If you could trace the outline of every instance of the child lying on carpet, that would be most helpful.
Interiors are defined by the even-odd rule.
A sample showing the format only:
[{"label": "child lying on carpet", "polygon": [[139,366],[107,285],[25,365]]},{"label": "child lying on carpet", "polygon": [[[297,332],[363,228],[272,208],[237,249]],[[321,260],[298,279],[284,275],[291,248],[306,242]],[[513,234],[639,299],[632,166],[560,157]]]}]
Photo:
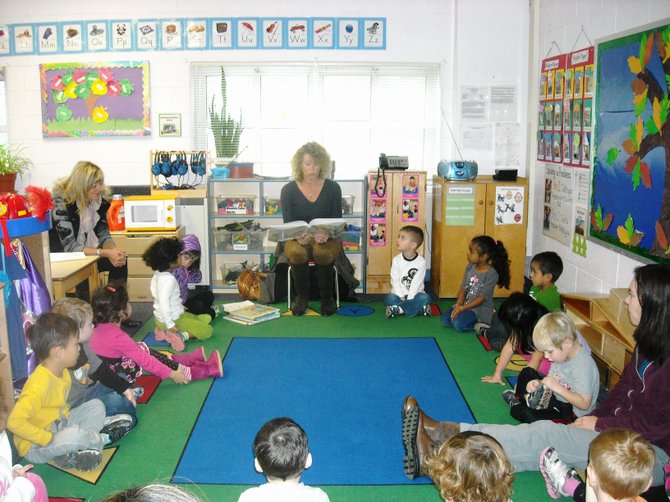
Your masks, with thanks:
[{"label": "child lying on carpet", "polygon": [[160,238],[150,245],[143,254],[142,259],[154,272],[150,285],[150,289],[153,300],[153,310],[156,325],[155,336],[158,341],[167,341],[176,352],[184,350],[186,341],[191,338],[202,340],[209,339],[212,335],[212,317],[208,314],[197,314],[186,311],[182,301],[180,287],[176,277],[172,274],[172,270],[178,266],[182,245],[178,238]]},{"label": "child lying on carpet", "polygon": [[443,443],[434,455],[426,459],[425,464],[428,474],[435,483],[443,499],[448,502],[506,502],[511,500],[513,482],[515,477],[512,466],[500,444],[492,437],[486,434],[468,431],[455,435]]},{"label": "child lying on carpet", "polygon": [[300,482],[300,478],[304,470],[312,466],[312,457],[308,449],[308,441],[305,432],[296,422],[289,418],[275,418],[265,423],[256,435],[253,446],[255,459],[254,463],[256,471],[265,475],[268,482],[258,487],[251,488],[242,493],[238,502],[259,502],[271,500],[298,500],[306,502],[329,502],[329,496],[319,488],[307,486]]},{"label": "child lying on carpet", "polygon": [[209,359],[205,359],[203,346],[188,354],[173,354],[171,358],[157,351],[150,349],[144,342],[136,342],[119,327],[123,319],[129,317],[132,309],[130,305],[126,289],[122,286],[106,286],[95,291],[92,302],[95,326],[90,342],[90,346],[100,359],[118,375],[132,383],[142,374],[142,369],[149,371],[164,380],[170,377],[176,384],[186,384],[193,380],[223,376],[221,357],[218,350],[213,351]]}]

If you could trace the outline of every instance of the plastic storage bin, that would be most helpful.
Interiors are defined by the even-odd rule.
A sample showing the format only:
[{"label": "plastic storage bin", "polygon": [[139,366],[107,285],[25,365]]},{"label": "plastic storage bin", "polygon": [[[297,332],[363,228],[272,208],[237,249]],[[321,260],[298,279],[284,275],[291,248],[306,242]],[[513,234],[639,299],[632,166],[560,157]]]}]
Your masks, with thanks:
[{"label": "plastic storage bin", "polygon": [[361,245],[361,229],[349,229],[341,234],[339,237],[341,240],[343,249],[346,251],[360,251]]},{"label": "plastic storage bin", "polygon": [[354,213],[354,204],[355,196],[352,194],[342,194],[342,210],[344,215],[350,215]]},{"label": "plastic storage bin", "polygon": [[231,197],[229,196],[220,195],[216,197],[218,214],[223,215],[231,214],[232,215],[252,215],[256,213],[254,211],[256,195]]},{"label": "plastic storage bin", "polygon": [[281,200],[279,197],[274,197],[264,196],[264,215],[282,215]]},{"label": "plastic storage bin", "polygon": [[221,229],[213,231],[216,250],[222,251],[248,251],[252,250],[257,251],[262,250],[265,230],[253,230],[231,231]]}]

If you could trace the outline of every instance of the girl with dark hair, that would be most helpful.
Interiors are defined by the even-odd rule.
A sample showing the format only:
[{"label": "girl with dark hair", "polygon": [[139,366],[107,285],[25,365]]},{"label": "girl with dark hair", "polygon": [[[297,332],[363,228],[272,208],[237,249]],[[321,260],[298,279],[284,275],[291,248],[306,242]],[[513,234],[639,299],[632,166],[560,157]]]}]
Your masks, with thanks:
[{"label": "girl with dark hair", "polygon": [[132,383],[141,375],[143,369],[157,375],[163,380],[169,378],[178,384],[186,384],[193,380],[223,376],[220,354],[217,350],[213,351],[209,359],[205,359],[204,348],[201,347],[189,354],[173,354],[171,358],[162,353],[149,348],[144,342],[136,342],[120,328],[121,321],[129,315],[131,309],[126,290],[121,286],[107,286],[98,289],[93,296],[92,305],[95,325],[89,346],[114,373]]},{"label": "girl with dark hair", "polygon": [[441,320],[444,327],[452,327],[459,331],[466,331],[473,330],[476,324],[483,326],[490,326],[493,310],[493,292],[496,285],[509,289],[510,279],[510,271],[508,254],[502,242],[485,235],[481,235],[472,239],[469,245],[468,262],[457,298],[454,306],[442,315]]},{"label": "girl with dark hair", "polygon": [[481,377],[483,382],[505,384],[502,378],[504,371],[516,351],[529,361],[527,367],[537,370],[545,374],[549,366],[547,362],[543,371],[539,368],[544,359],[542,352],[536,350],[533,344],[533,330],[538,320],[549,312],[546,308],[527,295],[518,292],[512,294],[500,307],[498,311],[498,317],[508,333],[510,333],[509,337],[502,348],[500,356],[493,375]]},{"label": "girl with dark hair", "polygon": [[203,340],[209,339],[212,335],[211,316],[207,314],[197,314],[186,311],[182,301],[180,286],[172,270],[177,266],[182,247],[180,242],[176,237],[166,238],[155,240],[146,250],[141,259],[154,271],[150,285],[150,289],[153,299],[153,307],[156,326],[154,333],[157,340],[169,342],[173,349],[180,352],[185,349],[185,342],[192,338]]},{"label": "girl with dark hair", "polygon": [[403,441],[405,449],[405,472],[411,478],[425,474],[423,460],[442,442],[461,431],[472,430],[489,434],[499,441],[517,471],[534,470],[540,468],[552,492],[564,497],[572,495],[578,483],[574,480],[575,471],[567,466],[572,465],[583,472],[587,465],[589,445],[599,432],[612,428],[623,428],[637,432],[650,442],[656,454],[653,485],[662,485],[664,478],[664,467],[670,457],[670,365],[667,359],[670,349],[670,265],[654,264],[637,268],[625,301],[631,322],[636,328],[634,335],[637,345],[617,384],[602,404],[596,407],[590,415],[580,417],[571,425],[560,424],[547,420],[517,425],[470,424],[434,421],[422,411],[414,398],[410,396],[405,399],[403,410]]},{"label": "girl with dark hair", "polygon": [[201,251],[201,247],[200,242],[197,236],[193,234],[186,234],[179,240],[181,248],[178,258],[177,266],[173,268],[172,273],[177,280],[180,290],[182,302],[187,311],[193,314],[208,314],[212,319],[216,317],[216,313],[212,306],[214,298],[213,292],[209,289],[199,290],[190,290],[188,284],[196,284],[202,281],[202,273],[200,269]]}]

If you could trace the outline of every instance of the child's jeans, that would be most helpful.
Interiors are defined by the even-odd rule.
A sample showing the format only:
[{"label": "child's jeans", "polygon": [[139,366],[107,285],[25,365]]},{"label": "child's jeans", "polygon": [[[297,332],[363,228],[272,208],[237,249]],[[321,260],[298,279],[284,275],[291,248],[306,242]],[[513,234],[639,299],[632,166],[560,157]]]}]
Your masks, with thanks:
[{"label": "child's jeans", "polygon": [[44,446],[34,444],[25,456],[26,461],[33,463],[46,463],[56,457],[85,449],[94,449],[102,451],[104,444],[103,438],[99,432],[104,427],[105,411],[104,403],[97,399],[93,399],[71,410],[68,417],[53,423],[51,428],[54,433],[51,442]]},{"label": "child's jeans", "polygon": [[426,292],[421,292],[416,294],[414,298],[410,300],[402,300],[398,295],[391,293],[386,295],[384,302],[385,306],[395,305],[401,307],[406,317],[413,317],[419,315],[424,307],[430,304],[430,297]]},{"label": "child's jeans", "polygon": [[465,310],[457,316],[455,320],[452,323],[451,317],[454,307],[451,307],[448,311],[442,314],[441,319],[442,325],[448,328],[452,327],[461,332],[464,331],[470,331],[474,329],[474,325],[478,322],[476,315],[472,310]]},{"label": "child's jeans", "polygon": [[68,403],[71,408],[75,408],[88,401],[94,399],[98,399],[103,402],[106,412],[106,416],[111,416],[119,414],[126,414],[131,415],[136,423],[136,410],[134,405],[124,396],[116,392],[99,382],[88,387],[83,395],[76,400]]}]

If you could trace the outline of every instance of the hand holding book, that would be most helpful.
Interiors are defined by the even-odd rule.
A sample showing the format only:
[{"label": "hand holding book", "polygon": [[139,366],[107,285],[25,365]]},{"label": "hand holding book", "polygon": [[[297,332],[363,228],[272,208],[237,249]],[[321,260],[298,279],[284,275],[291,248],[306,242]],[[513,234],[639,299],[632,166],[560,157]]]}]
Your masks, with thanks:
[{"label": "hand holding book", "polygon": [[278,242],[296,239],[301,244],[307,244],[312,238],[318,243],[326,242],[329,238],[339,236],[346,228],[346,220],[337,218],[317,218],[308,223],[304,221],[296,221],[282,224],[269,227],[268,236],[268,240]]}]

